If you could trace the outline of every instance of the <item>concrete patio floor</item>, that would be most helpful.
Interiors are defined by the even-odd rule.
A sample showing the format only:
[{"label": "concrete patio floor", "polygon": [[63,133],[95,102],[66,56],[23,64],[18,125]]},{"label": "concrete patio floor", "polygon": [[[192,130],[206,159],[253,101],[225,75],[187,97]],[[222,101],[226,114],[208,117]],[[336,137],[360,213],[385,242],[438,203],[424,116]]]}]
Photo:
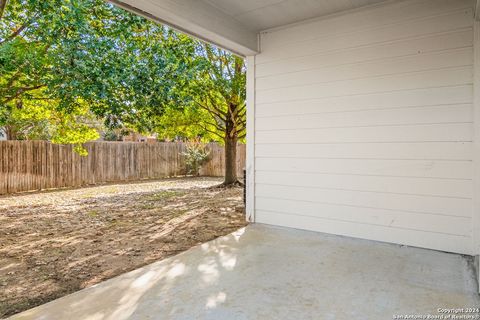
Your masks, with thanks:
[{"label": "concrete patio floor", "polygon": [[92,320],[155,319],[390,319],[399,314],[437,314],[437,308],[453,308],[480,307],[473,270],[469,260],[460,255],[329,235],[318,233],[259,225],[251,225],[232,234],[198,246],[176,256],[163,260],[14,316],[11,319],[84,319]]}]

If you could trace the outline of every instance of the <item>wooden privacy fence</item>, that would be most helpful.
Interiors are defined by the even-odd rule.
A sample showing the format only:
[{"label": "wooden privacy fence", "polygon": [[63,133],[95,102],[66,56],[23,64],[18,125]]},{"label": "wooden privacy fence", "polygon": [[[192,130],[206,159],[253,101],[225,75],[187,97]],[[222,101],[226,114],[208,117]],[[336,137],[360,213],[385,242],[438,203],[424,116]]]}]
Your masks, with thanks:
[{"label": "wooden privacy fence", "polygon": [[[83,157],[75,153],[71,145],[58,145],[43,141],[0,141],[0,194],[56,188],[75,187],[110,182],[118,182],[178,176],[186,175],[185,160],[182,154],[185,150],[185,144],[174,142],[143,143],[107,142],[93,142],[85,145],[89,156]],[[224,176],[224,152],[223,147],[215,143],[208,144],[210,151],[209,161],[202,167],[200,174],[204,176]],[[237,145],[237,165],[239,177],[243,176],[242,170],[245,165],[245,145]]]}]

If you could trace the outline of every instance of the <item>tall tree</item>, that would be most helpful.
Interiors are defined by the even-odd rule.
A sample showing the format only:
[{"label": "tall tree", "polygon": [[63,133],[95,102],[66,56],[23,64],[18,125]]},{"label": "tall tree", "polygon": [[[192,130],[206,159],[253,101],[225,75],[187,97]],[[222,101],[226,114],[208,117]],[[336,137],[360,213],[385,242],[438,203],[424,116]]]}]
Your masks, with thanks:
[{"label": "tall tree", "polygon": [[[137,118],[144,122],[149,119],[138,114],[147,104],[158,113],[162,113],[163,106],[173,99],[169,95],[171,88],[179,85],[175,78],[177,72],[188,73],[185,62],[188,58],[188,52],[194,52],[193,41],[186,36],[127,12],[101,0],[51,0],[47,1],[29,0],[0,0],[0,66],[0,125],[10,138],[27,138],[32,135],[29,129],[32,124],[43,125],[47,121],[52,132],[63,133],[63,138],[52,136],[50,140],[79,144],[97,137],[86,128],[92,120],[87,116],[93,112],[99,117],[107,119],[108,125],[113,126],[119,121]],[[44,119],[27,119],[27,107],[43,111]],[[64,126],[69,122],[77,124],[84,120],[84,126]]]},{"label": "tall tree", "polygon": [[[80,9],[73,4],[56,1],[43,2],[24,0],[13,0],[9,2],[3,0],[0,4],[0,126],[7,139],[47,139],[58,142],[75,144],[75,149],[79,152],[83,152],[82,143],[98,138],[98,133],[91,125],[93,116],[82,97],[63,94],[62,87],[68,86],[68,80],[59,79],[62,75],[58,72],[60,63],[71,57],[74,47],[67,50],[65,44],[77,37],[81,33],[73,31],[81,28],[82,22],[88,19],[79,13]],[[68,110],[60,107],[69,104]],[[75,68],[73,63],[70,68]]]},{"label": "tall tree", "polygon": [[245,138],[246,130],[246,92],[245,88],[246,76],[246,70],[244,60],[241,58],[208,44],[202,44],[200,54],[202,58],[204,67],[199,74],[193,86],[193,91],[198,93],[193,98],[194,105],[206,112],[207,117],[203,117],[198,123],[203,129],[217,137],[225,145],[225,177],[224,184],[229,185],[238,183],[236,162],[237,152],[237,142]]},{"label": "tall tree", "polygon": [[246,129],[246,68],[244,59],[212,45],[197,41],[194,61],[190,68],[194,72],[183,76],[187,85],[181,88],[181,94],[176,96],[181,98],[178,103],[166,107],[163,114],[159,116],[150,114],[149,118],[155,131],[161,136],[174,137],[178,136],[188,138],[202,137],[206,141],[217,141],[224,145],[225,151],[225,179],[222,185],[227,186],[239,184],[237,173],[237,143],[245,141]]}]

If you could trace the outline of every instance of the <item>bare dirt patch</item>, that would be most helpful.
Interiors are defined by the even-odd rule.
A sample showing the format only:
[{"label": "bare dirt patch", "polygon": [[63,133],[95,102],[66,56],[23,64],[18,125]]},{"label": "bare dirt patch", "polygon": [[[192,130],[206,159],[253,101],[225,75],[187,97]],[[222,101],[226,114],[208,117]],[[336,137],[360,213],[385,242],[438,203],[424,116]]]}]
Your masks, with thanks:
[{"label": "bare dirt patch", "polygon": [[5,197],[0,197],[0,318],[28,309],[163,258],[176,254],[198,244],[232,232],[246,224],[243,211],[242,192],[240,188],[223,189],[210,187],[222,181],[215,178],[183,178],[158,181],[103,186]]}]

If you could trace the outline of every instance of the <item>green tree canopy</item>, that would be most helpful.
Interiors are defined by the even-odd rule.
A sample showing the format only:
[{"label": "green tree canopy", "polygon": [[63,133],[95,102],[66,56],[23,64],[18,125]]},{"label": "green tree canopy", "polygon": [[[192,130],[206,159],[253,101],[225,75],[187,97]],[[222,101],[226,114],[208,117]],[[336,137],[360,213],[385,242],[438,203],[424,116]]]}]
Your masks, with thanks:
[{"label": "green tree canopy", "polygon": [[[189,58],[194,52],[193,42],[190,38],[118,8],[101,0],[55,0],[47,1],[25,0],[0,1],[0,125],[13,128],[15,123],[21,127],[10,130],[10,134],[26,131],[18,116],[23,113],[21,120],[33,123],[49,122],[51,128],[59,121],[49,121],[48,115],[63,116],[67,119],[69,114],[85,115],[85,107],[96,115],[107,119],[109,126],[121,121],[128,123],[148,123],[148,118],[138,114],[145,111],[147,105],[161,113],[165,105],[173,101],[174,89],[182,85],[179,73],[186,74],[189,70]],[[37,118],[25,119],[27,106],[43,111],[44,118],[39,122]],[[72,142],[83,141],[79,136],[64,130],[57,130],[73,138]],[[74,127],[74,131],[85,132],[85,141],[93,137],[92,132]],[[68,137],[57,140],[69,143]]]},{"label": "green tree canopy", "polygon": [[243,59],[126,11],[102,0],[9,0],[0,0],[0,127],[16,138],[46,138],[59,143],[73,143],[78,146],[97,137],[95,117],[103,119],[108,127],[129,127],[144,133],[158,132],[161,137],[201,137],[205,140],[216,140],[225,144],[227,167],[226,184],[237,182],[235,163],[237,141],[245,138],[245,65]]}]

